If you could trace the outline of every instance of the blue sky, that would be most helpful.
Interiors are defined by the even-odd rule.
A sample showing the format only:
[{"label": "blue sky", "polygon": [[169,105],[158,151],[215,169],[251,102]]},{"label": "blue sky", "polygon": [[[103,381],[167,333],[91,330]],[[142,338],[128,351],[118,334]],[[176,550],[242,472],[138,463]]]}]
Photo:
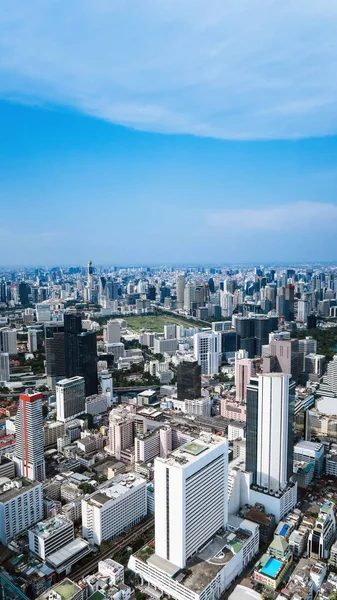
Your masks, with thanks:
[{"label": "blue sky", "polygon": [[215,0],[206,6],[200,1],[133,0],[132,7],[124,0],[74,0],[70,3],[37,1],[5,1],[0,20],[0,264],[34,264],[85,263],[89,257],[98,264],[244,262],[336,260],[337,202],[337,80],[334,72],[337,59],[337,5],[334,1],[240,0],[226,2]]}]

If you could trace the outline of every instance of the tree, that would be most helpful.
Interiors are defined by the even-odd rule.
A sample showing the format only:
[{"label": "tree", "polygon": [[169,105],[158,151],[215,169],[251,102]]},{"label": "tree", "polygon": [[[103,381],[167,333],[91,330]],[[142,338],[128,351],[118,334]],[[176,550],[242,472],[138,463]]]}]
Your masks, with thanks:
[{"label": "tree", "polygon": [[77,486],[86,494],[90,494],[94,492],[94,488],[90,483],[84,482]]}]

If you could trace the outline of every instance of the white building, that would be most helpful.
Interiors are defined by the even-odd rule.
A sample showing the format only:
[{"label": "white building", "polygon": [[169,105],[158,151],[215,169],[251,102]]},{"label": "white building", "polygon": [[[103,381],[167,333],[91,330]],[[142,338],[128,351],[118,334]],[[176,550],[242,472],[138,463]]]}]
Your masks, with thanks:
[{"label": "white building", "polygon": [[26,531],[30,527],[43,518],[43,505],[42,484],[37,482],[33,482],[26,479],[13,480],[3,477],[0,482],[0,543],[6,545],[14,538]]},{"label": "white building", "polygon": [[294,448],[294,460],[309,463],[313,462],[315,465],[315,476],[320,476],[323,471],[324,463],[324,445],[319,442],[313,442],[304,440],[297,443]]},{"label": "white building", "polygon": [[37,351],[37,331],[34,329],[28,329],[28,338],[27,345],[29,352],[33,353]]},{"label": "white building", "polygon": [[219,370],[219,364],[221,356],[221,333],[217,333],[212,331],[204,331],[194,335],[194,356],[201,368],[201,373],[204,375],[210,375],[217,374]]},{"label": "white building", "polygon": [[233,294],[227,291],[220,291],[220,302],[222,317],[231,317],[233,313]]},{"label": "white building", "polygon": [[38,523],[32,528],[28,532],[29,546],[29,550],[44,560],[51,554],[74,540],[74,523],[62,516],[57,515],[44,521]]},{"label": "white building", "polygon": [[111,343],[120,343],[121,333],[121,329],[120,324],[118,320],[114,319],[115,320],[109,320],[107,324],[104,329],[104,341],[110,344]]},{"label": "white building", "polygon": [[230,422],[228,425],[228,439],[229,441],[233,441],[239,439],[245,439],[246,437],[246,424],[242,422],[238,421],[236,422]]},{"label": "white building", "polygon": [[155,461],[155,520],[156,524],[155,539],[156,555],[164,560],[172,562],[180,568],[184,568],[189,557],[196,552],[215,534],[217,530],[226,525],[228,508],[227,489],[228,441],[215,436],[204,434],[199,439],[188,443],[174,451],[166,459],[158,457]]},{"label": "white building", "polygon": [[154,341],[154,354],[162,354],[167,353],[174,352],[176,351],[178,347],[178,343],[177,339],[171,339],[155,338]]},{"label": "white building", "polygon": [[10,355],[17,355],[17,330],[9,328],[2,328],[0,331],[1,340],[0,338],[0,349],[4,352]]},{"label": "white building", "polygon": [[123,407],[119,407],[112,410],[109,415],[109,450],[119,461],[123,451],[133,445],[134,441],[135,416],[129,411]]},{"label": "white building", "polygon": [[181,274],[177,276],[176,285],[177,305],[177,309],[182,309],[184,306],[184,301],[185,281],[185,275]]},{"label": "white building", "polygon": [[156,429],[142,434],[137,435],[134,440],[135,450],[135,462],[148,462],[152,460],[160,455],[160,429]]},{"label": "white building", "polygon": [[257,435],[257,460],[256,483],[263,488],[276,491],[285,487],[289,479],[288,466],[289,403],[289,390],[290,376],[282,374],[275,373],[259,375]]},{"label": "white building", "polygon": [[119,563],[113,560],[108,558],[108,559],[103,560],[98,563],[98,570],[100,574],[104,577],[108,577],[110,585],[114,585],[115,586],[119,583],[124,583],[124,567]]},{"label": "white building", "polygon": [[85,382],[84,377],[77,376],[67,379],[63,379],[56,384],[56,400],[57,420],[63,422],[71,421],[77,416],[82,415],[85,411]]},{"label": "white building", "polygon": [[121,342],[117,342],[111,343],[105,342],[105,351],[109,353],[113,354],[114,359],[114,363],[117,363],[119,358],[123,358],[125,355],[125,347],[123,343]]},{"label": "white building", "polygon": [[337,354],[335,354],[332,361],[328,362],[326,373],[323,377],[323,383],[321,384],[319,389],[320,393],[326,396],[335,397],[337,396]]},{"label": "white building", "polygon": [[82,524],[83,536],[91,543],[99,545],[105,540],[109,540],[121,534],[125,529],[135,526],[147,513],[147,501],[146,480],[142,478],[135,473],[129,473],[126,475],[118,475],[113,479],[104,484],[95,492],[89,497],[82,500]]},{"label": "white building", "polygon": [[113,380],[108,370],[104,369],[101,373],[101,386],[102,394],[105,394],[106,398],[107,398],[108,406],[111,406],[113,397]]},{"label": "white building", "polygon": [[9,352],[0,352],[0,382],[8,382],[10,379]]},{"label": "white building", "polygon": [[37,304],[36,305],[36,316],[37,322],[41,323],[42,322],[47,322],[51,320],[51,308],[49,304],[39,303]]},{"label": "white building", "polygon": [[15,459],[20,476],[25,477],[33,481],[45,481],[44,442],[43,420],[42,409],[42,394],[31,394],[21,394],[19,398],[19,406],[17,411],[15,424],[16,428]]}]

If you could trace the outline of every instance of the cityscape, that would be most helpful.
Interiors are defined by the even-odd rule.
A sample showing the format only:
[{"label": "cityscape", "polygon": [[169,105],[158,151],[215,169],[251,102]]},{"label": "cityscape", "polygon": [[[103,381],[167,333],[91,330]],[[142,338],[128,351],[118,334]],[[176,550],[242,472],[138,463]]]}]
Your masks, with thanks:
[{"label": "cityscape", "polygon": [[37,0],[4,0],[0,6],[0,600],[337,600],[337,1],[331,0]]},{"label": "cityscape", "polygon": [[337,265],[134,267],[98,266],[89,259],[86,266],[0,269],[0,486],[1,598],[56,600],[115,600],[173,598],[178,600],[262,598],[279,599],[330,599],[337,591],[337,533],[335,507],[337,500]]}]

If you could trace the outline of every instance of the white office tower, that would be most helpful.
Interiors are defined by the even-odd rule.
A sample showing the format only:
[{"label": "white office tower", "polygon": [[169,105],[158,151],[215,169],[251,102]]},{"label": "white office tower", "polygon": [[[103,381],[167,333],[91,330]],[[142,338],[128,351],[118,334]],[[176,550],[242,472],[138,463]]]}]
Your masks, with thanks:
[{"label": "white office tower", "polygon": [[233,294],[227,291],[221,291],[220,294],[220,302],[222,317],[231,317],[233,313]]},{"label": "white office tower", "polygon": [[120,323],[116,320],[110,320],[107,324],[104,329],[104,341],[108,343],[120,343],[121,333]]},{"label": "white office tower", "polygon": [[239,518],[228,517],[228,440],[203,432],[199,438],[190,441],[172,452],[165,458],[156,458],[155,463],[155,544],[151,543],[130,557],[128,566],[140,576],[143,584],[145,579],[151,598],[164,595],[179,600],[218,600],[257,552],[259,544],[259,529],[258,525]]},{"label": "white office tower", "polygon": [[290,481],[293,473],[294,405],[294,395],[295,383],[291,382],[291,376],[279,373],[260,374],[257,379],[252,379],[247,389],[246,471],[251,474],[249,500],[251,504],[259,502],[265,506],[266,511],[274,514],[277,522],[294,507],[297,501],[297,485]]},{"label": "white office tower", "polygon": [[201,374],[210,376],[218,373],[221,354],[221,333],[217,333],[212,331],[204,331],[206,332],[201,332],[194,335],[194,356],[201,368]]},{"label": "white office tower", "polygon": [[112,404],[113,394],[113,380],[111,375],[108,370],[103,370],[101,373],[101,387],[102,393],[106,396],[107,400],[107,405],[109,408]]},{"label": "white office tower", "polygon": [[10,355],[17,355],[17,329],[3,328],[0,331],[1,338],[0,341],[0,347],[2,351],[7,353]]},{"label": "white office tower", "polygon": [[304,323],[306,324],[308,317],[311,311],[311,302],[309,297],[307,296],[306,298],[300,299],[298,300],[297,307],[297,319],[300,323]]},{"label": "white office tower", "polygon": [[335,354],[332,361],[328,362],[326,373],[323,377],[323,383],[320,385],[319,390],[320,393],[326,396],[333,397],[337,397],[337,354]]},{"label": "white office tower", "polygon": [[164,339],[167,340],[172,339],[176,339],[177,337],[177,333],[176,329],[177,329],[175,324],[166,324],[168,325],[164,325]]},{"label": "white office tower", "polygon": [[27,344],[29,352],[33,353],[37,351],[37,331],[34,329],[28,329],[28,339]]},{"label": "white office tower", "polygon": [[9,353],[5,352],[0,352],[0,382],[8,382],[10,379],[10,374],[9,357]]},{"label": "white office tower", "polygon": [[13,538],[27,531],[27,529],[43,518],[43,501],[42,484],[24,479],[11,480],[3,476],[0,483],[0,542],[6,546]]},{"label": "white office tower", "polygon": [[85,412],[85,381],[83,377],[77,376],[59,381],[56,386],[56,399],[57,421],[66,422],[71,420]]},{"label": "white office tower", "polygon": [[241,349],[235,353],[235,377],[236,397],[236,401],[242,403],[246,403],[247,387],[251,379],[251,378],[255,376],[255,364],[253,359],[249,359],[247,351]]},{"label": "white office tower", "polygon": [[288,480],[288,453],[289,409],[289,386],[290,376],[281,374],[267,374],[259,376],[257,435],[257,462],[256,481],[257,485],[270,490],[276,491],[285,487]]},{"label": "white office tower", "polygon": [[190,311],[192,302],[195,302],[196,293],[196,289],[194,285],[190,283],[189,283],[185,286],[184,291],[184,309],[188,311]]},{"label": "white office tower", "polygon": [[184,301],[185,281],[185,276],[181,274],[177,276],[176,287],[177,304],[177,308],[182,309],[184,306]]},{"label": "white office tower", "polygon": [[14,459],[21,477],[25,477],[33,481],[38,481],[43,482],[45,478],[44,443],[43,417],[42,410],[42,401],[43,395],[40,393],[33,394],[27,393],[19,396],[19,405],[16,417],[16,432],[15,455]]},{"label": "white office tower", "polygon": [[181,568],[185,567],[187,559],[200,549],[220,528],[226,526],[228,501],[227,494],[228,441],[209,435],[188,443],[174,451],[166,458],[156,458],[155,463],[155,546],[156,556],[173,563]]},{"label": "white office tower", "polygon": [[126,528],[133,527],[147,514],[147,481],[135,473],[129,473],[124,475],[118,475],[99,487],[99,489],[90,496],[82,500],[82,525],[83,537],[95,545],[99,545],[105,540],[110,540],[117,536],[122,534]]},{"label": "white office tower", "polygon": [[47,322],[51,320],[51,308],[49,304],[39,303],[37,304],[36,305],[36,318],[38,323],[45,322]]}]

